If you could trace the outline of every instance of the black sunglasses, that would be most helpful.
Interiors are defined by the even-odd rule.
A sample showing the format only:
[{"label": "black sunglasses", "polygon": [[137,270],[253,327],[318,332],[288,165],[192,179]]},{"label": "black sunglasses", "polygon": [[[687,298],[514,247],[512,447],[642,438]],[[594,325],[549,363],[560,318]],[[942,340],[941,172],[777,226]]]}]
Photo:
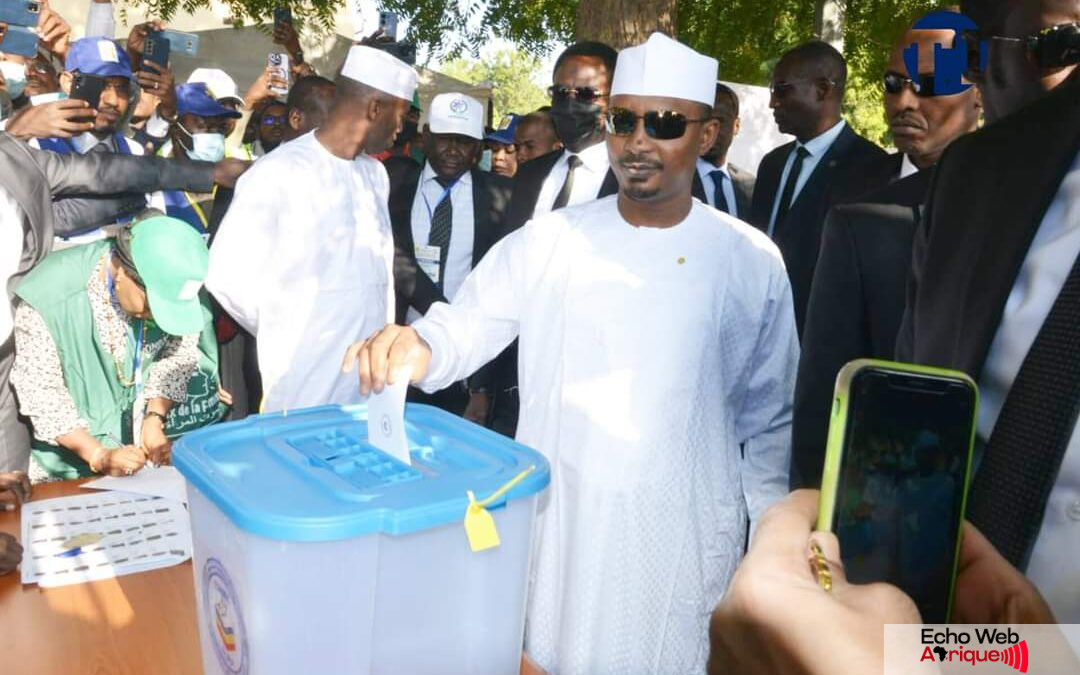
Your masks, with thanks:
[{"label": "black sunglasses", "polygon": [[782,82],[773,82],[769,88],[771,95],[779,99],[783,98],[795,88],[799,84],[824,81],[831,85],[836,83],[826,78],[805,78]]},{"label": "black sunglasses", "polygon": [[280,115],[276,116],[266,114],[268,115],[263,115],[261,123],[264,125],[273,125],[284,124],[287,120],[287,115]]},{"label": "black sunglasses", "polygon": [[596,88],[590,87],[567,87],[559,85],[553,85],[548,88],[548,93],[553,101],[563,101],[573,98],[583,103],[589,103],[607,96],[604,92]]},{"label": "black sunglasses", "polygon": [[637,127],[638,120],[644,120],[646,136],[659,140],[673,140],[683,136],[688,124],[706,122],[711,118],[689,119],[681,113],[668,110],[659,110],[649,111],[641,115],[636,115],[633,111],[623,108],[611,108],[606,117],[606,125],[608,133],[617,136],[627,136],[633,134]]},{"label": "black sunglasses", "polygon": [[1020,44],[1041,69],[1051,69],[1080,64],[1080,22],[1070,22],[1049,27],[1020,38],[995,35],[984,35],[975,30],[965,30],[960,34],[966,45],[968,73],[982,73],[982,65],[985,61],[985,41],[993,41]]},{"label": "black sunglasses", "polygon": [[905,88],[909,88],[917,97],[934,97],[940,95],[936,92],[935,83],[935,78],[933,74],[920,74],[918,80],[914,80],[898,73],[890,71],[885,73],[883,80],[883,87],[885,92],[891,94],[900,94]]}]

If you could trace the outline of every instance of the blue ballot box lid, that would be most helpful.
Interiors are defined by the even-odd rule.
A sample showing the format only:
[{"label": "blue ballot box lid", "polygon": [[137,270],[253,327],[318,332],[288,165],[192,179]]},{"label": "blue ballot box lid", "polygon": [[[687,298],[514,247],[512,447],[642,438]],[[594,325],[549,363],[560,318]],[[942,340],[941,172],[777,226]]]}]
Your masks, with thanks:
[{"label": "blue ballot box lid", "polygon": [[267,538],[292,541],[332,541],[380,533],[402,536],[462,520],[468,505],[468,490],[480,501],[532,466],[536,468],[488,508],[537,494],[550,483],[548,461],[536,451],[444,411],[427,405],[408,404],[404,416],[412,467],[368,444],[366,406],[329,406],[249,417],[245,420],[208,427],[185,435],[174,447],[172,459],[177,469],[239,528]]}]

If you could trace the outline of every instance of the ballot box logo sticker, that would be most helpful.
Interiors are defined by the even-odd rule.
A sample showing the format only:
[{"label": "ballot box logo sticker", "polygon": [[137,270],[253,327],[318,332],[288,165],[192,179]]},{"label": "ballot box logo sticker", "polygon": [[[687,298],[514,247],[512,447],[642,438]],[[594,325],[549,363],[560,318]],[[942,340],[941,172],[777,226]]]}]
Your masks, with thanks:
[{"label": "ballot box logo sticker", "polygon": [[935,96],[947,96],[961,93],[972,87],[972,83],[964,80],[964,75],[973,68],[984,71],[987,59],[987,42],[977,37],[977,24],[967,16],[954,11],[937,11],[928,14],[915,22],[912,28],[916,30],[946,30],[955,33],[951,44],[935,44],[934,49],[932,84],[925,81],[922,73],[929,72],[929,64],[922,64],[925,68],[920,68],[919,43],[914,43],[904,49],[903,58],[909,76],[919,87],[930,86]]},{"label": "ballot box logo sticker", "polygon": [[204,567],[202,584],[204,616],[209,639],[221,668],[231,675],[248,675],[248,652],[243,617],[241,613],[237,594],[229,575],[219,560],[210,557]]},{"label": "ballot box logo sticker", "polygon": [[986,628],[970,630],[960,630],[924,628],[921,631],[921,646],[922,652],[919,662],[925,662],[979,664],[986,663],[1001,664],[1027,674],[1029,666],[1029,654],[1027,640],[1021,640],[1019,634],[1011,629]]}]

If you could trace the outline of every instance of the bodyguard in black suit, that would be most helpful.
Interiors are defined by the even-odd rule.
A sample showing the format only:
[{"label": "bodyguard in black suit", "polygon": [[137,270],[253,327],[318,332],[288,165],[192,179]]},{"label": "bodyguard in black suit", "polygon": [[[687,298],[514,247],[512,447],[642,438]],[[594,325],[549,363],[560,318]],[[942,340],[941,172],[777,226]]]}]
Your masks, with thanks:
[{"label": "bodyguard in black suit", "polygon": [[[475,164],[483,145],[483,106],[477,101],[463,94],[440,94],[432,100],[423,139],[427,161],[423,167],[408,158],[387,164],[390,186],[389,208],[395,246],[394,276],[397,323],[403,324],[421,316],[436,302],[447,302],[467,275],[501,236],[505,228],[504,219],[513,184],[505,177],[476,169]],[[485,425],[491,409],[494,365],[480,370],[468,383],[459,383],[431,396],[410,388],[409,400],[432,404]],[[472,256],[463,264],[461,245],[454,242],[470,242]]]},{"label": "bodyguard in black suit", "polygon": [[840,116],[847,73],[846,63],[839,52],[824,42],[814,41],[796,47],[782,55],[773,73],[770,103],[780,131],[794,135],[797,140],[775,149],[765,156],[759,166],[749,221],[770,235],[781,250],[791,280],[797,325],[801,333],[825,217],[830,203],[829,186],[850,165],[885,154],[879,147],[854,132]]},{"label": "bodyguard in black suit", "polygon": [[[969,497],[967,515],[1009,561],[1026,573],[1050,603],[1060,622],[1080,621],[1080,603],[1075,593],[1077,527],[1075,485],[1080,468],[1075,455],[1065,451],[1075,444],[1075,429],[1080,400],[1080,351],[1076,347],[1080,322],[1080,277],[1073,215],[1080,204],[1080,77],[1074,69],[1069,80],[1045,97],[951,146],[936,172],[924,221],[916,235],[906,312],[896,345],[899,359],[960,369],[979,381],[982,397],[978,428],[977,466]],[[995,92],[1007,78],[985,76],[983,94],[988,113],[1009,109],[1012,96],[1028,97],[1048,72],[1067,73],[1069,68],[1037,69],[1042,54],[1017,50],[1012,58],[1003,51],[998,55],[1015,79],[1007,91]]]},{"label": "bodyguard in black suit", "polygon": [[[598,42],[580,42],[570,46],[560,54],[554,66],[550,114],[563,148],[520,164],[514,179],[513,194],[506,218],[506,232],[514,231],[538,214],[618,193],[618,184],[609,164],[605,141],[605,115],[618,52],[609,46]],[[498,371],[494,409],[490,426],[498,432],[513,437],[516,431],[519,405],[517,393],[517,344],[515,340],[494,362],[492,367]]]},{"label": "bodyguard in black suit", "polygon": [[933,170],[918,172],[861,198],[860,203],[840,204],[831,209],[824,228],[819,259],[809,298],[793,411],[791,489],[820,486],[835,379],[844,364],[858,358],[893,359],[895,340],[904,310],[906,284],[911,261],[912,242]]},{"label": "bodyguard in black suit", "polygon": [[699,200],[743,220],[749,219],[751,202],[755,183],[755,175],[727,162],[727,157],[730,147],[741,126],[739,115],[739,100],[734,91],[725,85],[717,82],[713,116],[720,124],[720,131],[712,148],[699,159],[697,172],[692,185],[693,196]]},{"label": "bodyguard in black suit", "polygon": [[951,141],[976,129],[981,102],[974,88],[953,95],[934,95],[932,87],[920,87],[902,75],[904,49],[913,43],[920,46],[920,73],[934,75],[934,44],[944,43],[952,31],[909,30],[895,43],[884,79],[886,115],[900,152],[863,162],[837,187],[857,196],[856,203],[835,205],[828,214],[810,295],[802,342],[802,354],[794,399],[791,485],[795,488],[819,486],[836,375],[846,362],[864,357],[892,359],[895,339],[904,310],[905,292],[919,210],[925,200],[934,165]]},{"label": "bodyguard in black suit", "polygon": [[610,171],[606,147],[604,120],[617,54],[611,47],[598,42],[581,42],[569,46],[557,59],[553,73],[551,116],[563,148],[521,164],[514,180],[514,191],[507,218],[508,230],[516,229],[538,214],[617,193],[618,189],[614,174]]}]

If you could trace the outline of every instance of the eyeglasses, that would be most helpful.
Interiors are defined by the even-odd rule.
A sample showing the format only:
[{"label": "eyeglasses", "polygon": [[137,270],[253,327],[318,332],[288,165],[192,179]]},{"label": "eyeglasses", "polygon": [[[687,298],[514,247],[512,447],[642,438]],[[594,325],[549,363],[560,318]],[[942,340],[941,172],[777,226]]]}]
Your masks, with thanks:
[{"label": "eyeglasses", "polygon": [[681,113],[668,110],[659,110],[649,111],[641,115],[636,115],[633,111],[623,108],[611,108],[606,117],[606,126],[608,133],[617,136],[627,136],[633,134],[637,127],[638,120],[643,120],[647,136],[659,140],[673,140],[683,136],[688,124],[706,122],[711,118],[689,119]]},{"label": "eyeglasses", "polygon": [[883,78],[883,87],[885,92],[889,94],[899,94],[907,87],[918,97],[933,97],[938,96],[935,86],[935,78],[933,74],[920,74],[917,81],[895,72],[886,72]]},{"label": "eyeglasses", "polygon": [[606,97],[606,93],[598,89],[591,87],[567,87],[559,85],[553,85],[548,88],[548,92],[553,101],[563,101],[573,98],[583,103],[590,103],[596,100]]},{"label": "eyeglasses", "polygon": [[287,116],[284,114],[276,116],[274,115],[264,115],[261,120],[262,125],[282,125],[286,122]]},{"label": "eyeglasses", "polygon": [[806,83],[824,81],[834,86],[835,82],[826,78],[806,78],[782,82],[775,82],[771,84],[769,88],[771,95],[779,99],[783,98],[794,89],[796,85]]},{"label": "eyeglasses", "polygon": [[963,39],[967,55],[968,73],[981,73],[986,59],[985,48],[987,40],[1021,45],[1040,68],[1047,69],[1060,68],[1080,63],[1080,21],[1051,26],[1021,38],[996,35],[984,35],[976,30],[964,30],[953,40]]}]

